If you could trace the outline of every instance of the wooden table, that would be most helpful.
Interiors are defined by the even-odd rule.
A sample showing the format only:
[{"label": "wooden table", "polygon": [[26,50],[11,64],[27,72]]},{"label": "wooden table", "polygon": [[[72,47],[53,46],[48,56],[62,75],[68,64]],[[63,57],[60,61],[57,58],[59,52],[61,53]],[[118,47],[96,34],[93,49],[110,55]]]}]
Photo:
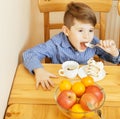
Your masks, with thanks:
[{"label": "wooden table", "polygon": [[[35,84],[35,80],[34,76],[27,71],[24,67],[23,64],[20,64],[17,70],[14,81],[10,96],[8,104],[8,108],[6,112],[5,119],[27,119],[25,118],[34,119],[57,119],[55,118],[62,119],[67,119],[64,115],[59,112],[55,104],[54,97],[54,93],[59,83],[64,77],[60,77],[56,79],[52,79],[55,83],[56,86],[50,91],[44,91],[40,86],[36,91]],[[106,95],[106,100],[103,108],[103,112],[105,119],[119,119],[120,117],[120,66],[105,66],[105,71],[106,69],[107,74],[103,80],[96,82],[99,84],[104,88]],[[57,75],[58,75],[58,71],[61,67],[61,65],[59,64],[43,64],[46,70]],[[80,77],[76,77],[77,80]]]}]

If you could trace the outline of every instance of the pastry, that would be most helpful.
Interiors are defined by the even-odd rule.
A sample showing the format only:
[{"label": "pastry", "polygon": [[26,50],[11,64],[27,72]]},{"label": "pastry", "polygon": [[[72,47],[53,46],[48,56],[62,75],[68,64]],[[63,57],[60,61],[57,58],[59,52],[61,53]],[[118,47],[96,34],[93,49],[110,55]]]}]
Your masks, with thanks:
[{"label": "pastry", "polygon": [[88,63],[86,70],[87,75],[94,76],[94,77],[98,77],[103,70],[104,70],[104,67],[103,62],[99,61],[101,62],[96,62],[92,57],[89,61],[88,59],[87,65]]}]

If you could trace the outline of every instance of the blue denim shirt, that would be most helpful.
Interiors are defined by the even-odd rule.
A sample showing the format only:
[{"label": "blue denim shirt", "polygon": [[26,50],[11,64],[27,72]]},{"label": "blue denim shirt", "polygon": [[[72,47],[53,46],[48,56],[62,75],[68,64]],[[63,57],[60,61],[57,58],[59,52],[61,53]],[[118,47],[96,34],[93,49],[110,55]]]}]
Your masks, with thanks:
[{"label": "blue denim shirt", "polygon": [[[118,57],[114,57],[107,53],[105,51],[98,47],[90,48],[88,47],[84,52],[80,52],[74,49],[71,45],[66,35],[62,32],[56,35],[46,42],[42,44],[40,44],[30,49],[26,50],[23,54],[23,61],[26,68],[31,72],[35,69],[43,66],[42,65],[40,62],[42,59],[46,57],[51,58],[52,63],[54,63],[59,64],[64,62],[68,60],[73,60],[79,63],[80,64],[87,64],[87,62],[88,60],[96,55],[97,55],[101,58],[107,61],[118,64],[119,62],[120,64],[120,54]],[[99,39],[96,37],[94,37],[92,41],[93,44],[95,44],[99,42]]]}]

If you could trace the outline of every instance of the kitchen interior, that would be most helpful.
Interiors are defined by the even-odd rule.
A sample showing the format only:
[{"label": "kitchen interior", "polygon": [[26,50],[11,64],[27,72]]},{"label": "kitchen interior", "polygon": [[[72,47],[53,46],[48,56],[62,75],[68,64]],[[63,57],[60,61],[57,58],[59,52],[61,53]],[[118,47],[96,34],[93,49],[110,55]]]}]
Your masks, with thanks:
[{"label": "kitchen interior", "polygon": [[[5,117],[5,113],[7,109],[9,96],[10,96],[11,89],[18,65],[22,63],[22,59],[21,55],[23,51],[34,46],[35,45],[39,43],[43,43],[44,41],[44,26],[43,13],[40,13],[40,11],[38,5],[39,0],[22,0],[18,1],[14,0],[11,1],[9,0],[5,1],[1,1],[0,8],[0,43],[0,53],[1,57],[0,66],[1,66],[0,71],[1,78],[0,83],[1,96],[0,97],[0,119],[2,119]],[[106,39],[111,39],[115,40],[116,43],[118,48],[120,48],[120,13],[118,13],[118,0],[113,0],[112,5],[112,7],[109,13],[107,13],[107,18],[106,35]],[[57,16],[55,12],[51,14],[52,18],[51,17],[51,22],[62,21],[63,13],[64,12],[60,12]],[[52,36],[60,31],[61,30],[52,30],[51,32],[51,36]],[[106,62],[104,63],[107,65],[113,65]],[[96,31],[96,35],[99,35],[98,31]]]}]

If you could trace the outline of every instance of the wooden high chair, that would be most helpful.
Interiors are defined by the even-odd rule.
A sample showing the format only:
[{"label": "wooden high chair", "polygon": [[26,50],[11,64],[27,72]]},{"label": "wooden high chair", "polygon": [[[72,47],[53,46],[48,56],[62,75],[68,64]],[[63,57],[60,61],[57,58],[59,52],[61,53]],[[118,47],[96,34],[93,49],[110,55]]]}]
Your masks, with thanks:
[{"label": "wooden high chair", "polygon": [[[63,24],[64,23],[50,23],[50,12],[56,12],[65,11],[66,7],[66,5],[70,2],[74,0],[72,0],[39,0],[39,6],[40,12],[44,13],[44,41],[47,41],[50,37],[50,30],[53,29],[61,29]],[[99,38],[103,40],[105,39],[106,22],[106,17],[105,13],[109,12],[112,5],[112,0],[75,0],[73,1],[76,2],[81,2],[85,3],[91,7],[95,12],[99,12],[99,23],[97,23],[96,28],[99,29]],[[46,62],[49,62],[47,59]]]}]

